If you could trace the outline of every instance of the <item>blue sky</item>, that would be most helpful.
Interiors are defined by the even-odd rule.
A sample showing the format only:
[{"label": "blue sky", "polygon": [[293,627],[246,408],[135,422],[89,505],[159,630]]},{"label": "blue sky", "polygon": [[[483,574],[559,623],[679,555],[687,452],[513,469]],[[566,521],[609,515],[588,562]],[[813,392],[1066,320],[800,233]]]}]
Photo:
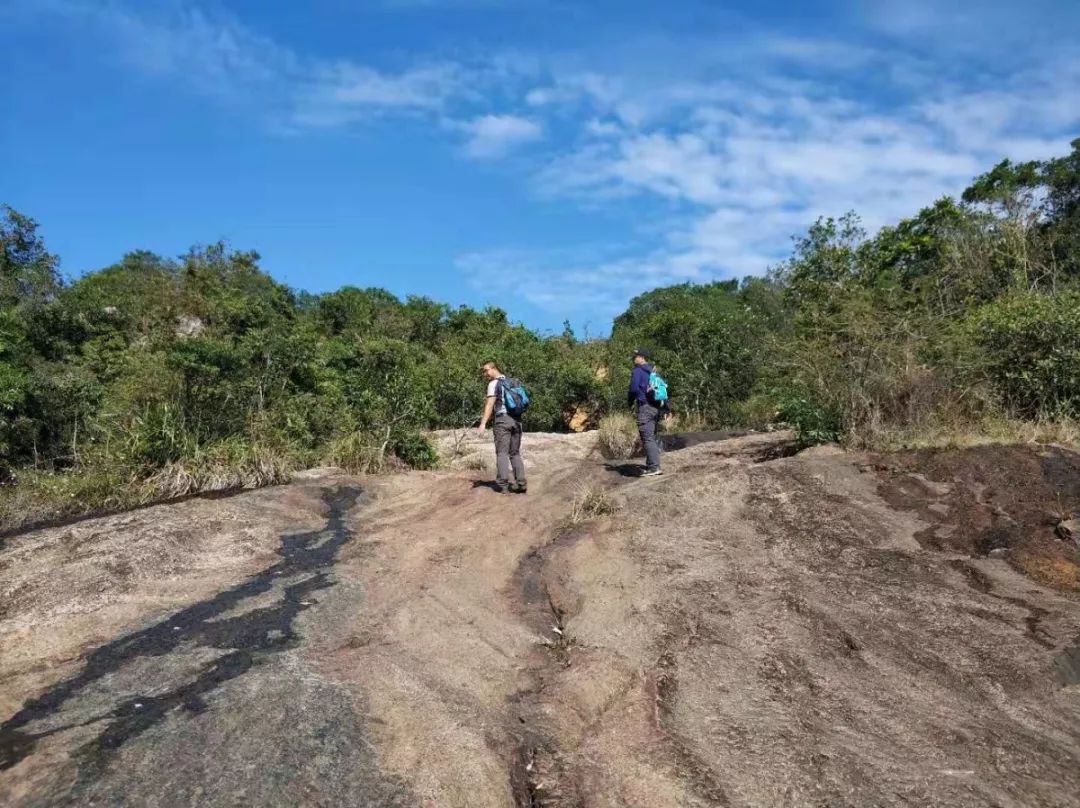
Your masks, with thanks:
[{"label": "blue sky", "polygon": [[1080,3],[1042,0],[946,4],[926,2],[574,2],[570,0],[317,0],[288,4],[246,0],[0,0],[0,60],[4,122],[0,130],[0,199],[33,216],[71,276],[108,265],[136,247],[170,255],[219,239],[262,253],[264,269],[294,287],[323,292],[349,283],[473,305],[497,304],[531,327],[558,330],[563,320],[602,334],[631,296],[659,285],[758,274],[788,254],[792,236],[820,215],[857,210],[871,229],[895,220],[964,185],[1001,158],[1028,159],[1061,155],[1080,128]]}]

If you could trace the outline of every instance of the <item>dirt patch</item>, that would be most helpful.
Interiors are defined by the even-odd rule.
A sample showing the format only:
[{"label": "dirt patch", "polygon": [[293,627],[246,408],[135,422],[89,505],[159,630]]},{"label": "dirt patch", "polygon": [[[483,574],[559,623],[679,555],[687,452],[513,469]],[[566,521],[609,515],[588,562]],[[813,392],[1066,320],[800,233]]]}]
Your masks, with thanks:
[{"label": "dirt patch", "polygon": [[963,449],[924,450],[872,457],[869,465],[881,476],[880,493],[892,506],[916,511],[928,527],[916,534],[923,547],[978,556],[1002,556],[1034,580],[1062,591],[1080,591],[1080,548],[1074,540],[1061,537],[1060,524],[1071,519],[1080,509],[1080,454],[1062,447],[987,446]]}]

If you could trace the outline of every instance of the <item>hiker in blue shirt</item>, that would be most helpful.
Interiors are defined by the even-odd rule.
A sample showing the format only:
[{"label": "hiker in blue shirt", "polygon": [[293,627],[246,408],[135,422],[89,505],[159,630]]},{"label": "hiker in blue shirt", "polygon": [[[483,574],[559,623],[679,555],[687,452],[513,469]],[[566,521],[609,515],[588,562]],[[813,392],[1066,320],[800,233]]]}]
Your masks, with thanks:
[{"label": "hiker in blue shirt", "polygon": [[665,388],[662,400],[658,400],[654,392],[650,388],[650,379],[654,369],[647,351],[640,348],[634,350],[633,359],[634,366],[632,371],[628,393],[628,404],[635,408],[637,426],[646,459],[646,467],[642,476],[657,476],[662,474],[660,463],[660,449],[656,435],[659,423],[667,407]]}]

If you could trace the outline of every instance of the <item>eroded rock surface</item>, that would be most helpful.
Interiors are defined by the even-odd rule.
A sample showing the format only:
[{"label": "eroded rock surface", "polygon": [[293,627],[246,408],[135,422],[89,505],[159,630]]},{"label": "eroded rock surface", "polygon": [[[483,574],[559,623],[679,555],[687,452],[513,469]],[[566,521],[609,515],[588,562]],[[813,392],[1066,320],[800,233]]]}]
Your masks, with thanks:
[{"label": "eroded rock surface", "polygon": [[[527,436],[530,494],[501,496],[484,485],[485,471],[418,472],[369,482],[321,472],[295,484],[214,501],[196,500],[14,537],[0,553],[0,804],[16,806],[85,805],[448,806],[1069,805],[1080,791],[1080,689],[1076,675],[1080,604],[1075,593],[1026,574],[1015,559],[966,546],[974,516],[948,533],[950,514],[995,507],[994,494],[944,477],[944,467],[819,451],[792,456],[786,436],[704,436],[670,443],[662,479],[636,479],[631,464],[603,464],[586,435]],[[487,456],[489,445],[450,435],[463,458]],[[1050,461],[1054,475],[1069,477],[1074,454]]]}]

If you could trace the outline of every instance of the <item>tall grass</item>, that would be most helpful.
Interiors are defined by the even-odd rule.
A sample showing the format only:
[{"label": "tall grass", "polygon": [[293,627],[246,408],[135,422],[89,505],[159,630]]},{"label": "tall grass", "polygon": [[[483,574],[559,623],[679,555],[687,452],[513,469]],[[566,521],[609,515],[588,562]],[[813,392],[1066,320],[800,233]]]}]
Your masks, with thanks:
[{"label": "tall grass", "polygon": [[597,431],[597,448],[603,458],[610,460],[621,460],[628,459],[641,451],[641,446],[636,423],[633,417],[626,413],[613,413],[603,417],[600,421]]},{"label": "tall grass", "polygon": [[866,443],[866,448],[881,451],[926,448],[958,448],[994,444],[1065,444],[1074,446],[1080,444],[1080,422],[1073,419],[1043,420],[1032,421],[1012,418],[996,413],[989,413],[984,417],[974,420],[952,420],[942,419],[913,426],[895,426],[875,434],[873,441]]},{"label": "tall grass", "polygon": [[250,489],[288,482],[293,468],[293,461],[288,455],[257,445],[253,446],[240,441],[229,441],[216,445],[208,451],[198,452],[189,460],[182,460],[166,464],[138,486],[142,504],[204,492]]},{"label": "tall grass", "polygon": [[411,465],[427,469],[438,458],[429,442],[420,438],[392,441],[384,434],[383,439],[355,431],[331,443],[322,457],[283,446],[250,442],[237,438],[221,441],[205,448],[195,447],[184,457],[153,467],[124,465],[108,454],[66,472],[20,470],[13,481],[0,486],[0,532],[10,532],[46,523],[89,515],[98,515],[208,492],[236,491],[289,482],[293,471],[323,460],[351,472],[376,474]]},{"label": "tall grass", "polygon": [[325,458],[326,462],[352,473],[367,474],[377,474],[388,470],[388,450],[386,442],[378,442],[363,433],[353,432],[332,442],[326,451]]},{"label": "tall grass", "polygon": [[193,453],[191,457],[168,463],[147,476],[123,469],[106,466],[88,466],[65,472],[53,472],[26,470],[18,473],[15,484],[0,487],[0,532],[11,532],[41,524],[85,516],[109,513],[206,492],[250,489],[287,482],[294,467],[293,459],[285,452],[236,440],[227,441]]}]

